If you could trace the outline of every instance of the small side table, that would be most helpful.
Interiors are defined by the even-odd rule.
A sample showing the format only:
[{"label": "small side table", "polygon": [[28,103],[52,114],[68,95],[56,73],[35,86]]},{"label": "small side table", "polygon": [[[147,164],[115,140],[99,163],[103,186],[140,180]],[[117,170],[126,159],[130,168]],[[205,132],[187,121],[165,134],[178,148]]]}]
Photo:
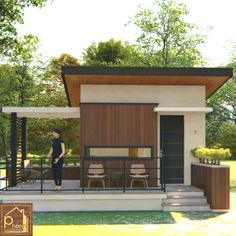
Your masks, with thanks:
[{"label": "small side table", "polygon": [[114,187],[121,187],[122,185],[123,171],[113,171],[112,174],[112,180],[114,181],[113,184],[114,182]]}]

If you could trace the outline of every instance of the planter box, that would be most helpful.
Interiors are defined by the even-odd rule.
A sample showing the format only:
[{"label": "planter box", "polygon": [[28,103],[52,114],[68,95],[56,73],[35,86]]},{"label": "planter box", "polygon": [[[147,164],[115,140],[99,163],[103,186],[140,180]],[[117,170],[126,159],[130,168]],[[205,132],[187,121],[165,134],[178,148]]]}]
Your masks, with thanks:
[{"label": "planter box", "polygon": [[230,170],[229,166],[223,165],[213,165],[197,163],[192,163],[191,168],[191,185],[199,188],[203,190],[208,202],[209,203],[212,210],[228,210],[230,207],[230,180],[229,176]]}]

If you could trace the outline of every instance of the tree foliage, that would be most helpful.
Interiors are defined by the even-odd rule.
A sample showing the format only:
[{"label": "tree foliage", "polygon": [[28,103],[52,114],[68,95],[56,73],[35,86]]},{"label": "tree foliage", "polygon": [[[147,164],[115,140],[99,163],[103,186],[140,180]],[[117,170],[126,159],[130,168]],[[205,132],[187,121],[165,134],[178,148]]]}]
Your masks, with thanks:
[{"label": "tree foliage", "polygon": [[[233,158],[236,158],[236,147],[235,143],[236,133],[236,74],[234,73],[233,77],[227,82],[212,96],[208,99],[207,104],[208,106],[213,108],[213,112],[209,113],[207,116],[207,145],[212,146],[228,147],[231,150]],[[232,57],[231,62],[228,67],[236,69],[236,52],[234,52]]]},{"label": "tree foliage", "polygon": [[61,54],[58,58],[56,57],[50,59],[50,60],[44,68],[42,77],[38,84],[37,83],[37,88],[38,92],[35,94],[34,105],[37,106],[66,106],[68,105],[65,91],[62,79],[61,72],[61,67],[64,66],[80,66],[80,63],[78,59],[68,54],[63,53],[65,54]]},{"label": "tree foliage", "polygon": [[155,0],[153,9],[141,8],[139,12],[135,16],[131,18],[130,23],[136,25],[140,31],[140,35],[137,40],[140,49],[144,55],[143,60],[143,64],[147,66],[183,67],[201,65],[203,62],[201,54],[197,48],[200,44],[204,42],[204,36],[196,33],[196,25],[190,23],[185,20],[185,16],[189,15],[185,5],[179,4],[172,0]]},{"label": "tree foliage", "polygon": [[25,8],[30,6],[37,7],[42,7],[48,1],[46,0],[1,0],[0,3],[0,54],[4,53],[9,54],[10,49],[11,49],[14,44],[17,37],[16,23],[17,24],[23,24],[24,20],[23,18],[24,14],[24,10]]},{"label": "tree foliage", "polygon": [[[50,147],[51,132],[52,128],[56,127],[60,127],[63,131],[63,139],[65,140],[66,150],[66,154],[73,154],[80,155],[79,149],[80,145],[79,136],[79,119],[29,119],[28,126],[28,139],[33,141],[29,142],[28,149],[29,153],[36,153],[42,155],[46,155]],[[63,106],[63,107],[68,105],[64,87],[62,80],[61,73],[61,66],[80,66],[78,59],[68,54],[62,54],[57,58],[52,58],[45,67],[43,75],[37,86],[34,102],[30,105],[34,106],[45,107],[56,106],[58,107]]]},{"label": "tree foliage", "polygon": [[[29,102],[33,99],[35,90],[35,77],[36,75],[33,71],[33,60],[36,61],[35,56],[37,51],[38,45],[38,40],[36,36],[30,35],[26,35],[21,38],[17,38],[13,47],[11,55],[7,58],[9,65],[0,65],[0,80],[1,84],[0,93],[1,100],[0,103],[1,107],[6,106],[25,106],[30,104]],[[1,113],[0,120],[0,133],[2,141],[2,149],[4,154],[8,154],[9,130],[9,118],[5,115]]]},{"label": "tree foliage", "polygon": [[[7,106],[17,106],[18,90],[18,76],[16,70],[13,66],[7,65],[0,65],[0,85],[1,83],[0,90],[0,107]],[[7,155],[9,146],[8,144],[9,124],[9,119],[8,115],[2,114],[0,116],[0,135],[1,139],[0,144],[0,155]]]},{"label": "tree foliage", "polygon": [[138,58],[141,56],[140,53],[135,45],[131,45],[127,42],[123,42],[119,40],[116,40],[112,39],[110,40],[105,42],[93,43],[86,49],[85,50],[83,54],[84,65],[97,66],[101,65],[106,66],[138,66],[139,62]]},{"label": "tree foliage", "polygon": [[17,74],[18,86],[18,106],[24,106],[29,105],[29,103],[33,98],[35,90],[35,82],[37,75],[38,66],[36,66],[37,58],[37,53],[39,45],[39,40],[36,36],[30,35],[26,35],[21,38],[17,38],[11,55],[8,60],[13,65],[15,69]]}]

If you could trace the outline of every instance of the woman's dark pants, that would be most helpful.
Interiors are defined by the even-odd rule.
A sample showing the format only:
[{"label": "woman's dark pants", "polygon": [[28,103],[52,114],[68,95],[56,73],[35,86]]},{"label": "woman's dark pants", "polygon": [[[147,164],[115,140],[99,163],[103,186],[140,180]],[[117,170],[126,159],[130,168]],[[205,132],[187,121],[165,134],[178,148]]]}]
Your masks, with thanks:
[{"label": "woman's dark pants", "polygon": [[52,172],[54,181],[56,186],[61,186],[62,182],[62,172],[63,160],[61,159],[56,163],[52,163]]}]

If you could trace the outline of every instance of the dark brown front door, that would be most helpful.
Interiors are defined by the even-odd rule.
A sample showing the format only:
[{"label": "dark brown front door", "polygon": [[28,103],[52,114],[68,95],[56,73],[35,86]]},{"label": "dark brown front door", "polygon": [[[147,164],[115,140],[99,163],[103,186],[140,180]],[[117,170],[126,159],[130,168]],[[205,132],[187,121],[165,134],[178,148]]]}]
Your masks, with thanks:
[{"label": "dark brown front door", "polygon": [[160,117],[160,143],[162,155],[164,158],[164,177],[166,183],[184,183],[184,116],[178,116],[164,115]]}]

